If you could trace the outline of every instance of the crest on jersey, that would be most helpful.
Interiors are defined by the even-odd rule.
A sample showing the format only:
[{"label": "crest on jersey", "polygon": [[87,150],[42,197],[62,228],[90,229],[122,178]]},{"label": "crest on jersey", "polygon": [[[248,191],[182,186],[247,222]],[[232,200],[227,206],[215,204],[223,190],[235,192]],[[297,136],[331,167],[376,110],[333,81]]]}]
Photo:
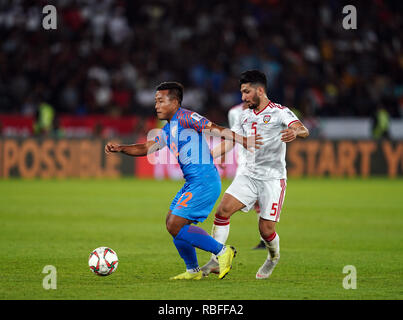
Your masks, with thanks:
[{"label": "crest on jersey", "polygon": [[175,138],[177,131],[177,125],[176,125],[172,127],[171,131],[171,135]]},{"label": "crest on jersey", "polygon": [[263,119],[263,122],[266,124],[270,121],[271,117],[270,115],[265,115]]}]

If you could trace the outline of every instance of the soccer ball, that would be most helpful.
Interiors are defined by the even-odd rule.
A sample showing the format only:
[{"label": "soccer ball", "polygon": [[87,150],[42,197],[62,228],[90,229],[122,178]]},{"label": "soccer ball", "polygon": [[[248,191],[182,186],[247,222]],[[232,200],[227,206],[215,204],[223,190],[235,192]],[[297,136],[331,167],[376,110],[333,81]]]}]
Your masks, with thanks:
[{"label": "soccer ball", "polygon": [[117,255],[111,248],[107,247],[99,247],[92,251],[89,256],[89,266],[93,273],[100,276],[107,276],[115,272],[118,266],[118,259]]}]

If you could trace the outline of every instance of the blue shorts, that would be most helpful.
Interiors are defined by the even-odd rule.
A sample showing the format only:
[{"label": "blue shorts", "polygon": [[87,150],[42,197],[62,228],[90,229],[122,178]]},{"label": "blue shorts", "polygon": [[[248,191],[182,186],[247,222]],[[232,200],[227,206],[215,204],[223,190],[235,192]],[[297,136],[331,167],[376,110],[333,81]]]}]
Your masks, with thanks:
[{"label": "blue shorts", "polygon": [[184,185],[176,195],[170,206],[171,213],[195,222],[203,222],[208,217],[221,193],[221,179],[212,179],[212,180],[200,182],[186,182]]}]

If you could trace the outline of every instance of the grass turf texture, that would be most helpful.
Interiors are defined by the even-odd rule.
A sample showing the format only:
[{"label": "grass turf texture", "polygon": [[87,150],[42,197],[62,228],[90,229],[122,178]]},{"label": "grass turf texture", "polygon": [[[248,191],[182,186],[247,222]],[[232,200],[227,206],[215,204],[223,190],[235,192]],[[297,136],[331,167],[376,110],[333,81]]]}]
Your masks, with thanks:
[{"label": "grass turf texture", "polygon": [[[165,218],[170,202],[182,185],[182,181],[162,181],[126,179],[116,180],[0,180],[0,244],[3,266],[0,278],[0,299],[145,299],[149,300],[170,299],[235,299],[256,300],[279,299],[403,299],[403,249],[403,180],[371,179],[289,179],[281,220],[277,227],[281,240],[281,259],[270,279],[262,281],[255,279],[255,273],[267,256],[267,251],[250,249],[258,242],[257,219],[255,212],[244,213],[238,212],[231,219],[231,230],[228,242],[239,250],[232,270],[224,280],[218,280],[216,274],[198,281],[173,281],[168,278],[184,271],[184,266],[165,228]],[[87,264],[89,252],[98,246],[110,246],[119,255],[119,267],[112,276],[99,277],[91,273]],[[46,275],[41,273],[45,265],[54,265],[57,269],[57,290],[44,290],[41,283]],[[343,267],[351,264],[357,269],[357,290],[343,289]],[[210,233],[214,215],[214,211],[200,226]],[[197,249],[200,266],[209,259],[210,254]],[[223,181],[222,195],[230,181]]]}]

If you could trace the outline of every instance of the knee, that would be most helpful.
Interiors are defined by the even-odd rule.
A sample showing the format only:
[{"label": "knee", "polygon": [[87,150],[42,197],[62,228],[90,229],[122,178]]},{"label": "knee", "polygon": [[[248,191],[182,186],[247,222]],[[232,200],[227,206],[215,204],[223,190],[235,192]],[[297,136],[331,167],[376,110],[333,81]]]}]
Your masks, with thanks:
[{"label": "knee", "polygon": [[176,237],[177,234],[179,230],[177,230],[175,225],[172,223],[168,221],[167,220],[166,227],[167,231],[174,237]]},{"label": "knee", "polygon": [[176,223],[171,218],[169,214],[166,219],[166,228],[169,233],[174,237],[178,234],[179,230]]},{"label": "knee", "polygon": [[233,213],[230,207],[230,206],[221,204],[217,209],[216,214],[217,215],[224,218],[230,218]]}]

